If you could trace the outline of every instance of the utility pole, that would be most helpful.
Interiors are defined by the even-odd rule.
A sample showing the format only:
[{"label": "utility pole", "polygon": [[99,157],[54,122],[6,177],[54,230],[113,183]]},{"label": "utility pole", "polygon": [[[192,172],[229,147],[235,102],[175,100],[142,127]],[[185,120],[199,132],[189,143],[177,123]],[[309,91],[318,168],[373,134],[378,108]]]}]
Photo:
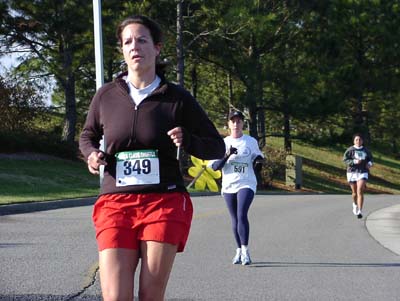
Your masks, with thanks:
[{"label": "utility pole", "polygon": [[177,3],[177,36],[176,41],[177,63],[177,80],[178,84],[184,87],[184,60],[183,39],[183,17],[182,6],[183,2],[182,0],[178,0]]},{"label": "utility pole", "polygon": [[[104,83],[103,53],[102,32],[101,4],[101,0],[93,0],[93,18],[94,28],[95,56],[96,78],[96,90],[98,90]],[[100,150],[105,153],[106,145],[104,134],[100,142]],[[104,166],[100,164],[100,187],[103,181],[104,173]]]}]

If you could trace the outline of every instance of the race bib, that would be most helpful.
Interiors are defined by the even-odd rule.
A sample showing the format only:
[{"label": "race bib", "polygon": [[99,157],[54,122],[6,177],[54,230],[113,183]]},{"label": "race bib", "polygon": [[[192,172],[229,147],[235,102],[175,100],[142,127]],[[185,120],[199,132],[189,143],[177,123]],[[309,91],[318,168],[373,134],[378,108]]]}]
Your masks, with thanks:
[{"label": "race bib", "polygon": [[358,160],[365,160],[366,158],[366,152],[362,151],[360,151],[356,150],[354,154],[354,158]]},{"label": "race bib", "polygon": [[116,165],[116,185],[117,187],[133,185],[139,185],[158,184],[160,183],[159,166],[159,161],[158,154],[157,150],[139,150],[135,151],[130,151],[120,152],[115,155],[117,160]]},{"label": "race bib", "polygon": [[230,163],[232,167],[234,173],[238,173],[242,175],[247,175],[248,171],[248,164],[246,163],[236,162],[232,162]]}]

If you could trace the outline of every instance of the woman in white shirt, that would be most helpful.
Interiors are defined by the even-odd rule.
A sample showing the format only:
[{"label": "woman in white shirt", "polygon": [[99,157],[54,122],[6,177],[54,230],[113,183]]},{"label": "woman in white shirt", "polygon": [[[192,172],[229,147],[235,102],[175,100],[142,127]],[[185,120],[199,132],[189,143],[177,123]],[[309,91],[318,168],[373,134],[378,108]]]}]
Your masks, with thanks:
[{"label": "woman in white shirt", "polygon": [[249,265],[251,262],[248,246],[249,238],[249,228],[248,211],[256,193],[257,181],[255,171],[260,170],[262,166],[262,162],[264,157],[259,148],[257,141],[252,137],[243,133],[244,119],[243,113],[239,111],[234,111],[229,114],[228,126],[231,134],[224,139],[227,152],[223,159],[210,161],[209,165],[215,170],[221,169],[222,173],[222,187],[221,191],[226,203],[231,216],[233,233],[237,246],[235,255],[233,259],[233,264]]}]

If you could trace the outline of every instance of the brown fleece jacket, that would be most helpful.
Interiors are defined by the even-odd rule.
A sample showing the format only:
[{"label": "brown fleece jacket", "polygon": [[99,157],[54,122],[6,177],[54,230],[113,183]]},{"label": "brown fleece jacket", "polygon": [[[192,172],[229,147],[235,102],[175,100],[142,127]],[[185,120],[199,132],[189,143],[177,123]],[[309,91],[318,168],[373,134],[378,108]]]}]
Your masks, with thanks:
[{"label": "brown fleece jacket", "polygon": [[[125,79],[120,76],[115,81],[106,84],[97,92],[92,100],[84,127],[79,140],[79,147],[86,160],[92,151],[99,151],[99,142],[104,134],[106,148],[105,152],[107,164],[105,168],[103,181],[100,194],[113,193],[134,193],[180,191],[185,191],[182,177],[176,155],[177,150],[167,132],[178,126],[184,129],[183,147],[186,152],[200,159],[206,160],[224,157],[225,147],[223,140],[205,112],[189,92],[179,86],[166,82],[163,78],[158,88],[154,91],[136,107],[129,93],[129,89]],[[160,170],[160,184],[135,185],[116,187],[116,161],[115,154],[122,151],[137,150],[146,150],[153,149],[158,151]]]}]

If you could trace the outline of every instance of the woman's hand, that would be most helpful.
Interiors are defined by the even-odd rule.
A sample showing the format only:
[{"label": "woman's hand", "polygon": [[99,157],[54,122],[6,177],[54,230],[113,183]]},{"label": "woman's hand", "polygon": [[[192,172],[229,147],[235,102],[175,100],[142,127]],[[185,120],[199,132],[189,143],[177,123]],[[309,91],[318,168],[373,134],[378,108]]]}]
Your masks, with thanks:
[{"label": "woman's hand", "polygon": [[100,165],[107,165],[107,163],[108,162],[104,161],[104,154],[105,153],[93,151],[89,156],[87,161],[89,172],[97,176],[99,173],[99,169]]},{"label": "woman's hand", "polygon": [[237,148],[236,148],[232,146],[231,145],[226,155],[229,157],[233,155],[233,154],[237,154],[238,153]]},{"label": "woman's hand", "polygon": [[183,131],[181,127],[176,127],[167,132],[167,135],[169,135],[173,142],[178,148],[182,145],[183,141]]}]

